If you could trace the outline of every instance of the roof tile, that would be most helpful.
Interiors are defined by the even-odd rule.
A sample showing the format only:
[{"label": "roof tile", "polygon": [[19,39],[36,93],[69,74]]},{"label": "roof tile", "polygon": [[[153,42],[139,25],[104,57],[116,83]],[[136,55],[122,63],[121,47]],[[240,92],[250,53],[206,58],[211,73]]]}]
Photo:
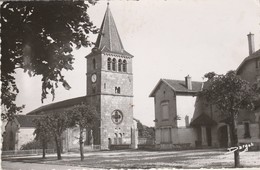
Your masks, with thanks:
[{"label": "roof tile", "polygon": [[39,117],[37,114],[37,116],[35,115],[15,115],[15,117],[19,123],[20,125],[20,127],[35,127],[35,125],[33,121],[35,119]]},{"label": "roof tile", "polygon": [[27,114],[27,115],[31,115],[39,113],[45,111],[52,110],[56,109],[69,107],[77,104],[85,103],[86,101],[86,96],[81,96],[83,97],[79,97],[66,100],[54,103],[49,104],[44,106],[42,106],[28,113]]},{"label": "roof tile", "polygon": [[210,125],[212,126],[217,124],[216,122],[207,115],[206,114],[202,114],[200,115],[195,119],[191,121],[190,125],[193,126],[206,126]]},{"label": "roof tile", "polygon": [[237,74],[239,74],[239,71],[240,73],[242,67],[243,67],[245,63],[251,60],[258,58],[260,58],[260,49],[258,50],[250,55],[251,56],[246,57],[239,66],[236,71],[237,71]]},{"label": "roof tile", "polygon": [[179,80],[174,80],[166,79],[162,79],[166,82],[175,90],[173,91],[182,92],[196,92],[201,91],[202,87],[202,82],[192,81],[192,88],[190,91],[187,87],[185,83],[185,81]]}]

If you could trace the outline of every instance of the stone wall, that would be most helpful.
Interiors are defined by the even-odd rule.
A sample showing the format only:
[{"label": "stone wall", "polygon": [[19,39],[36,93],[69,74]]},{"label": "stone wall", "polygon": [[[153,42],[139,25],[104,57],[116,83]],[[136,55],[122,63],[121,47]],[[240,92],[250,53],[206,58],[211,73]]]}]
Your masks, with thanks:
[{"label": "stone wall", "polygon": [[17,133],[17,149],[20,150],[22,145],[27,144],[29,142],[33,141],[35,137],[35,135],[33,135],[33,133],[35,129],[36,128],[22,128],[24,127],[20,128],[18,132]]},{"label": "stone wall", "polygon": [[7,123],[4,135],[3,136],[3,150],[20,150],[22,145],[26,144],[29,142],[33,141],[35,137],[33,134],[35,128],[29,127],[18,127],[20,126],[16,123],[18,122],[14,120]]},{"label": "stone wall", "polygon": [[193,128],[172,128],[172,143],[175,144],[190,144],[191,147],[195,147],[195,141],[199,139],[197,139],[197,134],[195,129]]},{"label": "stone wall", "polygon": [[16,133],[18,130],[18,126],[17,122],[13,121],[11,121],[7,123],[5,127],[5,133],[3,135],[3,150],[15,150],[17,149],[16,145],[17,137]]},{"label": "stone wall", "polygon": [[160,129],[156,129],[156,137],[155,144],[157,145],[156,148],[159,149],[177,149],[194,148],[195,146],[195,141],[199,140],[198,139],[197,135],[198,137],[197,131],[193,128],[170,128],[170,141],[167,143],[163,143],[162,140],[163,137],[161,133],[163,128],[158,128]]},{"label": "stone wall", "polygon": [[[102,95],[101,98],[101,118],[102,120],[100,130],[101,128],[101,149],[108,149],[109,141],[110,138],[112,144],[116,144],[115,140],[116,136],[118,137],[122,136],[122,144],[131,144],[131,128],[133,125],[133,112],[132,101],[132,97],[115,96],[107,95]],[[119,110],[121,111],[123,115],[123,119],[121,123],[117,124],[113,123],[112,118],[112,114],[114,110]]]}]

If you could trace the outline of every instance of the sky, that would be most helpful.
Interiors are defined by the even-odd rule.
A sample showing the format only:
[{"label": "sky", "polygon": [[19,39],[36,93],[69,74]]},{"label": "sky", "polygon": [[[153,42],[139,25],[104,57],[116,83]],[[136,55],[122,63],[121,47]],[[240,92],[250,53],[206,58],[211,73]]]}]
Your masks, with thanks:
[{"label": "sky", "polygon": [[[247,35],[250,31],[254,34],[255,46],[256,51],[260,48],[260,0],[156,0],[122,1],[116,0],[110,2],[110,8],[125,50],[134,55],[133,61],[134,93],[134,117],[138,119],[144,124],[150,126],[154,126],[154,100],[148,96],[161,78],[184,80],[185,76],[190,75],[194,81],[203,81],[202,77],[208,72],[213,71],[220,74],[223,74],[230,70],[235,70],[248,54],[248,44]],[[76,58],[73,71],[64,72],[65,77],[72,88],[70,90],[66,90],[60,85],[56,92],[55,102],[86,95],[86,61],[85,56],[90,53],[91,48],[82,48],[73,52]],[[31,78],[20,70],[17,70],[16,81],[20,92],[17,97],[16,101],[17,105],[25,104],[26,106],[22,114],[25,114],[43,105],[51,103],[52,96],[48,96],[48,99],[41,103],[41,77],[35,77]],[[100,27],[107,7],[107,1],[100,1],[94,6],[90,6],[88,13],[95,26]],[[187,109],[185,102],[181,103],[177,103],[182,108]],[[89,39],[95,42],[97,35],[91,35]]]}]

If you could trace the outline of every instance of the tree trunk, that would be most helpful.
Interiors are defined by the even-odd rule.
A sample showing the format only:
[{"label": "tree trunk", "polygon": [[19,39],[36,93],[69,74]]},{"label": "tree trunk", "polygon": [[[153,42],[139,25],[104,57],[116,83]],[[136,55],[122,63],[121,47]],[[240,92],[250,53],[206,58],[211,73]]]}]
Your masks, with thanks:
[{"label": "tree trunk", "polygon": [[85,160],[84,159],[84,155],[83,144],[84,143],[83,140],[83,129],[80,125],[80,134],[79,139],[80,149],[80,153],[81,161]]},{"label": "tree trunk", "polygon": [[46,153],[46,140],[44,138],[42,141],[42,149],[43,147],[42,157],[43,159],[47,157],[45,157]]},{"label": "tree trunk", "polygon": [[55,137],[56,148],[57,152],[56,150],[57,154],[57,159],[60,160],[61,160],[61,148],[60,141],[60,137],[56,136]]},{"label": "tree trunk", "polygon": [[237,133],[237,129],[236,125],[235,118],[234,114],[232,114],[232,119],[230,123],[231,141],[231,147],[237,147],[237,149],[234,153],[234,164],[235,168],[239,167],[240,165],[239,149],[238,140]]}]

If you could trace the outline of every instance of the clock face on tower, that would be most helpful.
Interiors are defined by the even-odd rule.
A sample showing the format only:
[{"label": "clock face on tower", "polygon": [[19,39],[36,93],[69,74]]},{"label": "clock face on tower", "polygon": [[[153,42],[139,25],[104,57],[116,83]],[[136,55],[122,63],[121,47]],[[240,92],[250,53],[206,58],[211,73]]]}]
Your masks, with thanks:
[{"label": "clock face on tower", "polygon": [[92,83],[95,83],[97,79],[97,78],[96,74],[92,74],[91,79]]}]

